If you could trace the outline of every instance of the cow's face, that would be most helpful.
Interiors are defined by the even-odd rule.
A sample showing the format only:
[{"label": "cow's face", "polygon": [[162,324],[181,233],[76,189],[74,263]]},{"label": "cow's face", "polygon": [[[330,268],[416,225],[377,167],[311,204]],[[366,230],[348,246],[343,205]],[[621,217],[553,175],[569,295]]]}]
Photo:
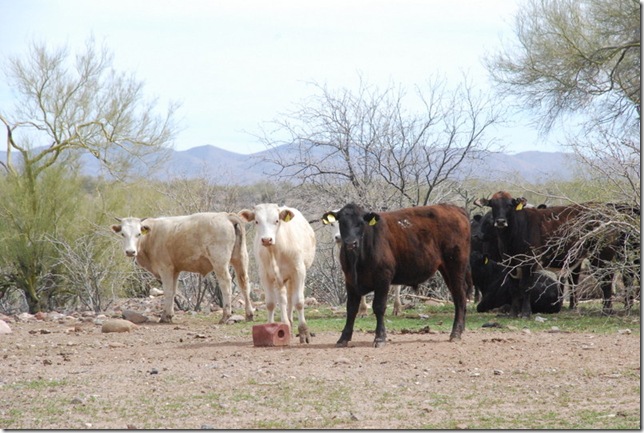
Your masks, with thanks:
[{"label": "cow's face", "polygon": [[112,231],[123,237],[123,245],[126,256],[131,257],[136,257],[138,253],[138,243],[140,237],[149,233],[150,227],[141,223],[147,218],[140,219],[138,218],[124,218],[122,219],[116,218],[119,223],[111,226]]},{"label": "cow's face", "polygon": [[256,237],[260,239],[262,246],[269,247],[275,244],[281,224],[290,222],[295,215],[291,210],[286,209],[280,210],[277,204],[261,204],[256,206],[253,211],[247,210],[242,210],[239,214],[241,218],[248,222],[254,221],[256,225]]},{"label": "cow's face", "polygon": [[372,212],[366,212],[358,205],[352,203],[348,204],[338,211],[331,211],[324,214],[322,221],[326,224],[337,224],[339,228],[341,240],[347,251],[355,251],[359,246],[366,227],[369,225],[375,225],[381,217],[377,214]]},{"label": "cow's face", "polygon": [[498,229],[503,229],[508,227],[508,222],[513,219],[514,213],[523,209],[527,202],[527,200],[523,197],[516,199],[511,197],[509,193],[500,191],[496,193],[489,199],[483,199],[477,200],[477,204],[491,207],[494,225]]}]

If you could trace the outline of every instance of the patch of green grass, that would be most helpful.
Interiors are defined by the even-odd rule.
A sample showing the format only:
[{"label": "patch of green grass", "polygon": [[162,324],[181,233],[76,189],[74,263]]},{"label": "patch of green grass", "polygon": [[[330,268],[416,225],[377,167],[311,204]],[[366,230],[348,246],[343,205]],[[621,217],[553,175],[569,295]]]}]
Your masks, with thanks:
[{"label": "patch of green grass", "polygon": [[7,386],[7,388],[33,390],[41,391],[47,389],[60,387],[64,387],[69,383],[64,379],[60,380],[52,379],[35,379],[33,380],[16,382]]}]

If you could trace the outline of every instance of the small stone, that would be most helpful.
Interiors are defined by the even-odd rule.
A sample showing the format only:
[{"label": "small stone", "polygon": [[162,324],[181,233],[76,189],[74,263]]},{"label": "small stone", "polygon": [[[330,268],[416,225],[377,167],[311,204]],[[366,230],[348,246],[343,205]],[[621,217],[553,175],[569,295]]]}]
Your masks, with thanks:
[{"label": "small stone", "polygon": [[494,369],[493,372],[494,375],[502,375],[503,373],[503,371],[498,369]]},{"label": "small stone", "polygon": [[154,368],[152,368],[149,372],[149,374],[154,375],[159,373],[158,369]]},{"label": "small stone", "polygon": [[83,400],[77,397],[76,397],[71,400],[71,404],[83,404]]},{"label": "small stone", "polygon": [[632,333],[631,329],[627,329],[629,328],[625,329],[619,329],[618,332],[619,334],[626,335],[630,335]]},{"label": "small stone", "polygon": [[242,322],[245,320],[245,317],[240,315],[232,315],[227,319],[226,324],[231,324],[235,323]]},{"label": "small stone", "polygon": [[12,331],[10,327],[4,320],[0,320],[0,334],[7,334],[12,333]]},{"label": "small stone", "polygon": [[163,291],[157,288],[151,288],[149,294],[153,297],[161,296],[165,293]]},{"label": "small stone", "polygon": [[119,332],[129,332],[138,326],[133,323],[123,319],[111,319],[105,321],[102,326],[102,333]]},{"label": "small stone", "polygon": [[536,316],[535,319],[536,322],[542,323],[547,321],[547,319],[540,316]]},{"label": "small stone", "polygon": [[135,324],[139,324],[144,323],[149,321],[149,318],[137,312],[130,310],[123,310],[122,315],[123,319],[127,320]]}]

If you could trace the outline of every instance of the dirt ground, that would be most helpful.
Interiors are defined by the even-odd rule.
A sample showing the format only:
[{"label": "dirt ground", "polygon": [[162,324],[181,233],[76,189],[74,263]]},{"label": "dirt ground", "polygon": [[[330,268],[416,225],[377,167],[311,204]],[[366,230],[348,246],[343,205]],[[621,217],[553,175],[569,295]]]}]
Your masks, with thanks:
[{"label": "dirt ground", "polygon": [[595,334],[505,331],[492,328],[466,329],[461,342],[449,343],[447,333],[421,334],[389,333],[387,346],[377,349],[372,347],[373,334],[356,331],[349,348],[335,348],[338,332],[317,332],[311,345],[302,345],[295,338],[289,347],[253,347],[251,324],[216,325],[216,312],[207,320],[187,313],[178,313],[173,324],[143,323],[129,333],[101,333],[100,317],[66,317],[47,320],[10,321],[11,333],[0,336],[0,429],[78,429],[175,428],[179,429],[324,428],[374,429],[417,428],[563,428],[640,428],[640,338],[638,333]]}]

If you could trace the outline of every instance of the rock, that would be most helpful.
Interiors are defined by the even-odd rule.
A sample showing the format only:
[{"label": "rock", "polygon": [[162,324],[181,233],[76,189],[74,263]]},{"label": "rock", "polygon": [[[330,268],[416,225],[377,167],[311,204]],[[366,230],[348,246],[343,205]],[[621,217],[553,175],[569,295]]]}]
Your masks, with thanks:
[{"label": "rock", "polygon": [[144,323],[149,321],[149,318],[137,312],[130,310],[123,310],[122,315],[123,319],[127,320],[133,323],[138,324]]},{"label": "rock", "polygon": [[83,404],[83,400],[77,397],[76,397],[71,400],[71,404]]},{"label": "rock", "polygon": [[110,319],[103,322],[102,329],[101,331],[104,333],[117,332],[129,332],[138,326],[128,320],[120,319]]},{"label": "rock", "polygon": [[110,342],[108,345],[109,348],[123,348],[127,346],[123,343],[117,342]]},{"label": "rock", "polygon": [[7,334],[12,333],[12,331],[10,327],[4,320],[0,320],[0,335],[3,334]]},{"label": "rock", "polygon": [[623,334],[630,335],[632,333],[631,329],[627,329],[629,328],[625,329],[619,329],[618,332],[619,334]]},{"label": "rock", "polygon": [[40,311],[36,313],[35,312],[34,318],[37,320],[43,320],[41,321],[47,320],[47,313]]},{"label": "rock", "polygon": [[231,324],[245,321],[245,317],[240,315],[232,315],[227,319],[226,324]]},{"label": "rock", "polygon": [[547,319],[540,316],[536,316],[534,320],[537,322],[542,323],[547,321]]},{"label": "rock", "polygon": [[25,312],[26,313],[20,313],[20,314],[16,316],[16,320],[20,322],[23,322],[34,321],[35,319],[34,315],[30,314]]},{"label": "rock", "polygon": [[161,296],[165,293],[161,290],[153,287],[153,288],[150,289],[149,295],[153,297]]},{"label": "rock", "polygon": [[503,373],[503,371],[498,369],[494,369],[493,372],[494,375],[502,375]]}]

